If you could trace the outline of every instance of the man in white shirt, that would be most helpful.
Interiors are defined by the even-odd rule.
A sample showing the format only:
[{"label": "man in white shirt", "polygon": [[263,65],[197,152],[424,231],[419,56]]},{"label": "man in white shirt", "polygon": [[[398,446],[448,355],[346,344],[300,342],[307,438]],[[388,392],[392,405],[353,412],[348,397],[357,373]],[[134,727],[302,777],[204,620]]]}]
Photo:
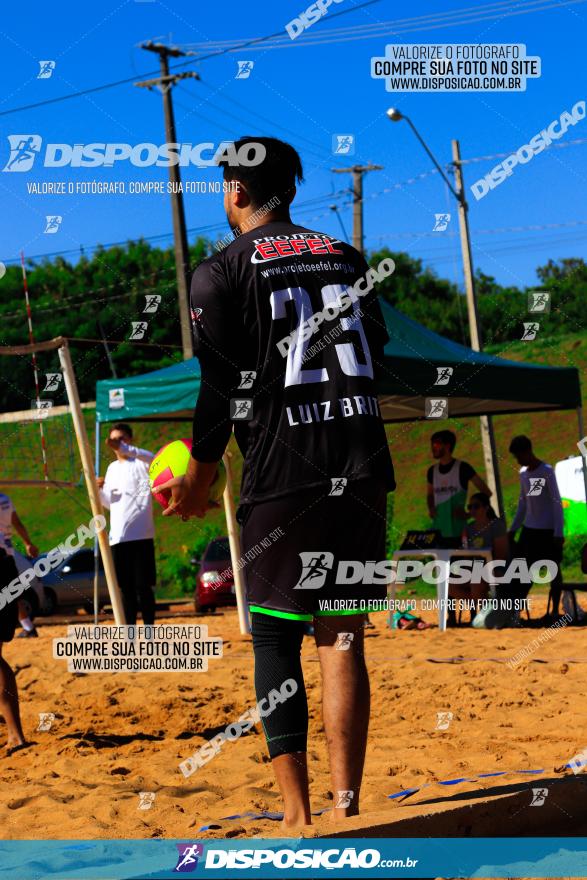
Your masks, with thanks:
[{"label": "man in white shirt", "polygon": [[119,585],[122,595],[127,625],[135,625],[140,607],[144,625],[152,625],[155,619],[155,593],[156,575],[152,502],[148,476],[149,466],[154,457],[153,453],[132,445],[132,428],[126,423],[117,423],[111,429],[106,443],[114,452],[116,460],[109,465],[105,477],[98,478],[102,503],[110,512],[110,529],[109,538]]},{"label": "man in white shirt", "polygon": [[533,451],[531,440],[523,434],[512,439],[509,449],[521,466],[520,475],[520,492],[517,510],[509,532],[510,538],[514,540],[518,527],[522,527],[516,555],[526,559],[528,566],[541,559],[553,560],[558,565],[558,573],[550,585],[553,604],[552,617],[558,617],[562,586],[561,565],[564,540],[563,531],[563,512],[562,503],[553,467],[537,458]]}]

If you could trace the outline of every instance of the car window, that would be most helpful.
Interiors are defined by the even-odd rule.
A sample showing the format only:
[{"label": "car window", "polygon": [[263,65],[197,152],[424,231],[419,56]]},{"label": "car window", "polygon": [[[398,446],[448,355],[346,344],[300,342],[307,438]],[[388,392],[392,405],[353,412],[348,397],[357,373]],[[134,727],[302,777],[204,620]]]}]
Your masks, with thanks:
[{"label": "car window", "polygon": [[[66,560],[64,564],[70,568],[70,572],[73,573],[93,572],[94,568],[94,554],[93,549],[86,548],[79,551]],[[100,561],[100,569],[102,569],[101,560]]]},{"label": "car window", "polygon": [[212,562],[225,561],[230,559],[230,552],[228,539],[214,540],[208,545],[203,558],[205,562]]}]

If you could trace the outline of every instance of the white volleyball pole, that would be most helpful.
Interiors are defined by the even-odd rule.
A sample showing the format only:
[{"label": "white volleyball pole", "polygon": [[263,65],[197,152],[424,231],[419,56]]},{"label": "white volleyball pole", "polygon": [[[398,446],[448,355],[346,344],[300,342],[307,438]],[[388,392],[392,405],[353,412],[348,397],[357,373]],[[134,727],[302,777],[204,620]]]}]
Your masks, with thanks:
[{"label": "white volleyball pole", "polygon": [[224,508],[227,527],[238,614],[240,630],[241,634],[250,634],[251,630],[250,619],[247,606],[244,583],[240,565],[241,553],[240,536],[236,516],[236,509],[234,504],[232,470],[231,465],[231,454],[227,451],[222,458],[226,472],[226,485],[223,495]]}]

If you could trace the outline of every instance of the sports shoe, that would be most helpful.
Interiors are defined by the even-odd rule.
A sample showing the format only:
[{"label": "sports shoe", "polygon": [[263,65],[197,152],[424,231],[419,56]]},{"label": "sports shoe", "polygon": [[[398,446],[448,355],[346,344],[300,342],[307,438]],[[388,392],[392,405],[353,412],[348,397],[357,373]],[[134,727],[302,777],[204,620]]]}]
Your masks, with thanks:
[{"label": "sports shoe", "polygon": [[35,627],[33,630],[29,631],[23,629],[16,638],[38,638],[38,633]]}]

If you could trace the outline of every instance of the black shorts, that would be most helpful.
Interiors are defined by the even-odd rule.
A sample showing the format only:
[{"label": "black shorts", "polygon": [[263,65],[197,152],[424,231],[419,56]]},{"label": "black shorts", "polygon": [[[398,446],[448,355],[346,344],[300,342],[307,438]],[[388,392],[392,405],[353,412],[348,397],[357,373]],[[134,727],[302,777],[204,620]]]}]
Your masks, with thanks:
[{"label": "black shorts", "polygon": [[156,568],[154,540],[150,538],[122,542],[112,545],[111,549],[119,585],[122,591],[129,590],[138,592],[145,587],[155,587],[157,577]]},{"label": "black shorts", "polygon": [[523,525],[515,554],[516,557],[520,557],[525,559],[529,567],[539,560],[547,560],[552,561],[560,566],[562,559],[562,543],[554,541],[554,529],[541,529],[529,528]]},{"label": "black shorts", "polygon": [[[5,605],[0,611],[0,642],[9,642],[13,639],[15,631],[18,625],[18,600],[14,599]],[[13,580],[20,577],[13,557],[9,555],[2,549],[0,549],[0,589],[6,586]]]},{"label": "black shorts", "polygon": [[376,574],[378,582],[374,584],[370,564],[386,560],[386,486],[369,480],[349,481],[340,495],[328,495],[322,487],[302,490],[293,495],[241,507],[238,518],[242,525],[242,541],[243,567],[249,610],[296,620],[310,620],[315,616],[362,614],[377,610],[388,594],[385,574]]}]

